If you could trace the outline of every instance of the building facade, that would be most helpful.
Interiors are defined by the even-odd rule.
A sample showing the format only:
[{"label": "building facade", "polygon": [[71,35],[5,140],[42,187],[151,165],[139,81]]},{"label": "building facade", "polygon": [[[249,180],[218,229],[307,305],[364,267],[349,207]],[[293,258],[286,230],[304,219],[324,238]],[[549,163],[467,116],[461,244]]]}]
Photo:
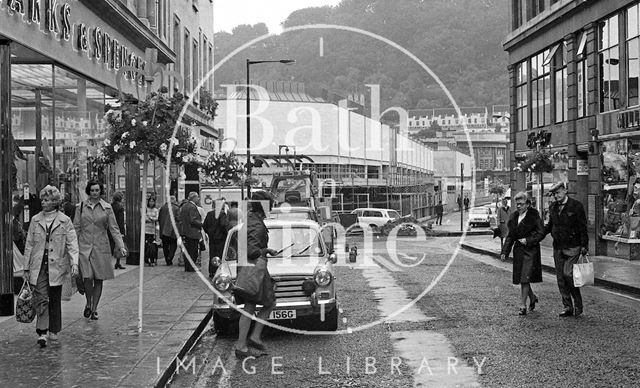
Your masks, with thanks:
[{"label": "building facade", "polygon": [[512,172],[512,188],[516,190],[531,189],[537,195],[540,189],[558,180],[568,182],[570,195],[582,202],[586,209],[591,252],[633,259],[640,259],[640,240],[636,239],[639,211],[635,203],[640,197],[640,185],[636,179],[640,171],[638,160],[640,145],[640,105],[638,89],[640,74],[640,42],[639,5],[637,1],[608,0],[596,1],[562,0],[528,1],[512,0],[511,33],[505,38],[504,47],[509,54],[512,160],[525,158],[532,153],[535,146],[530,137],[550,136],[548,151],[553,157],[554,172],[543,175],[542,186],[537,178],[529,182],[530,173]]},{"label": "building facade", "polygon": [[[358,207],[391,207],[417,217],[429,216],[435,200],[433,185],[433,150],[388,126],[347,108],[347,100],[343,101],[344,105],[327,102],[322,98],[308,95],[301,84],[282,82],[261,83],[261,92],[251,91],[251,153],[269,158],[277,158],[282,156],[303,155],[308,158],[296,166],[314,169],[329,193],[333,189],[336,193],[333,209],[346,211]],[[243,87],[218,96],[219,106],[215,124],[225,128],[225,136],[235,139],[236,151],[241,158],[246,154],[246,122],[245,107],[246,95]],[[252,171],[264,184],[269,185],[271,170],[256,168]]]}]

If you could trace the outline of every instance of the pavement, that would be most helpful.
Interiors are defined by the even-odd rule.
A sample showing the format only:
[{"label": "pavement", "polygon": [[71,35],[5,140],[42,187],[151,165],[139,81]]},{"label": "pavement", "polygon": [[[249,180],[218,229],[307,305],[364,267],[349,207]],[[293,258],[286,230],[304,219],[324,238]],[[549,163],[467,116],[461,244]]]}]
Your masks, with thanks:
[{"label": "pavement", "polygon": [[[594,264],[595,286],[603,286],[621,291],[640,295],[640,262],[605,256],[590,256],[591,260]],[[491,236],[468,236],[460,242],[462,248],[471,251],[492,256],[499,259],[501,250],[499,238],[492,239]],[[543,270],[555,275],[555,268],[553,258],[553,249],[545,244],[541,244],[541,258]]]},{"label": "pavement", "polygon": [[184,271],[183,267],[165,265],[161,258],[157,267],[144,267],[143,330],[138,333],[138,298],[139,266],[126,266],[126,270],[117,270],[115,279],[104,282],[104,288],[98,311],[100,320],[92,321],[82,317],[85,301],[85,297],[75,293],[70,301],[62,302],[62,330],[57,341],[49,341],[47,348],[40,348],[36,342],[35,323],[27,324],[18,323],[13,316],[0,320],[0,365],[4,365],[0,373],[1,386],[22,387],[74,386],[117,387],[164,386],[175,370],[177,358],[182,358],[208,326],[214,294],[201,281],[196,273]]}]

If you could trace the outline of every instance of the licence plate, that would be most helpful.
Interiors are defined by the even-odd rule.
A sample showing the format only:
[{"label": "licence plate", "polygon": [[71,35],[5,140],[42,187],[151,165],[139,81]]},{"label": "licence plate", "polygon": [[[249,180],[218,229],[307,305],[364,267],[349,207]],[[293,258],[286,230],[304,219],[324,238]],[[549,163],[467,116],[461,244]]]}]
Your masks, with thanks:
[{"label": "licence plate", "polygon": [[267,318],[271,320],[286,319],[295,319],[296,317],[296,310],[273,310],[270,314],[269,318]]}]

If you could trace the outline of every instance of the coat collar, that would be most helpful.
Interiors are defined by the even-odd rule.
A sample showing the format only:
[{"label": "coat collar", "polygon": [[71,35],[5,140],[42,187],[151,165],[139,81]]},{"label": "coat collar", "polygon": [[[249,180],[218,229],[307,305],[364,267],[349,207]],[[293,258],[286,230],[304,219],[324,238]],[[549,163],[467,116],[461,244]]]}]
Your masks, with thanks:
[{"label": "coat collar", "polygon": [[[46,232],[47,228],[47,225],[44,216],[44,212],[40,212],[33,218],[32,222],[37,222]],[[61,212],[58,210],[56,213],[54,220],[53,219],[51,230],[53,230],[57,228],[61,223],[60,216]]]}]

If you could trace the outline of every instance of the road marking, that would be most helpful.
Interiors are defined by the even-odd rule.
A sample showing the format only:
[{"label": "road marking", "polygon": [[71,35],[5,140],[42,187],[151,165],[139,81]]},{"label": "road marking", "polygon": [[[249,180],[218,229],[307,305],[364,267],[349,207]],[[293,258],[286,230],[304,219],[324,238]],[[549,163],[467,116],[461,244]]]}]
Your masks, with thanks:
[{"label": "road marking", "polygon": [[392,272],[401,272],[402,270],[390,260],[385,258],[385,257],[378,255],[372,255],[373,260],[378,263],[385,267],[387,269]]}]

